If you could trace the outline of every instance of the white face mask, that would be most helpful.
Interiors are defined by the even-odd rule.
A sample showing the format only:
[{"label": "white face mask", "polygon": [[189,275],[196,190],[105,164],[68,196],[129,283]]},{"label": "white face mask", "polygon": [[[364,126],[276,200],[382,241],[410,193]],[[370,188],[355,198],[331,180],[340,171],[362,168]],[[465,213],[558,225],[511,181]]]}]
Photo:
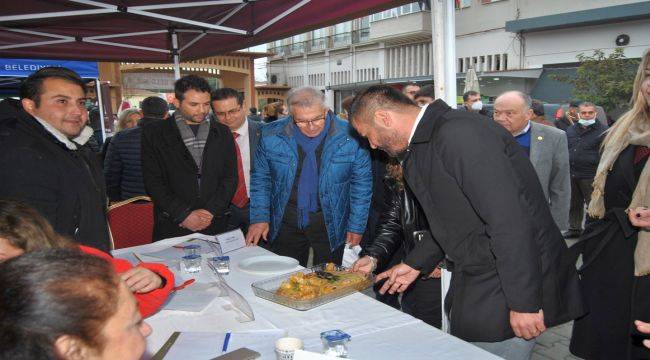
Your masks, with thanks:
[{"label": "white face mask", "polygon": [[589,126],[593,125],[596,121],[596,119],[584,119],[580,118],[578,121],[579,124],[583,126]]},{"label": "white face mask", "polygon": [[479,100],[471,104],[471,109],[475,111],[479,111],[482,110],[483,106],[483,104],[481,100]]}]

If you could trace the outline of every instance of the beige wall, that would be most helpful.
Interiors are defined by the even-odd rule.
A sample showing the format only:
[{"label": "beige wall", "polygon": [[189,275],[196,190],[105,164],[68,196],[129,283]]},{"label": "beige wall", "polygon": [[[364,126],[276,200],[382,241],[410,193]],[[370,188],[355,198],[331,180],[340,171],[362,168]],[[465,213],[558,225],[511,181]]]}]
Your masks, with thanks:
[{"label": "beige wall", "polygon": [[241,73],[222,71],[219,77],[221,87],[229,87],[241,92],[244,92],[244,108],[247,109],[251,106],[250,75],[245,74]]}]

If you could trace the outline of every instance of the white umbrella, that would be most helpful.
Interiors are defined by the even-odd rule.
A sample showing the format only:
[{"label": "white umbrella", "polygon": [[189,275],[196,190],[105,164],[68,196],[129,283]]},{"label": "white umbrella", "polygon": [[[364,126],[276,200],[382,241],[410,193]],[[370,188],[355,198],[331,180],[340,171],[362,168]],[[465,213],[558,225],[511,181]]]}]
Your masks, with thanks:
[{"label": "white umbrella", "polygon": [[480,93],[480,86],[478,77],[476,72],[474,68],[470,68],[469,70],[468,68],[465,78],[465,84],[464,88],[463,93],[466,93],[468,91],[475,91]]}]

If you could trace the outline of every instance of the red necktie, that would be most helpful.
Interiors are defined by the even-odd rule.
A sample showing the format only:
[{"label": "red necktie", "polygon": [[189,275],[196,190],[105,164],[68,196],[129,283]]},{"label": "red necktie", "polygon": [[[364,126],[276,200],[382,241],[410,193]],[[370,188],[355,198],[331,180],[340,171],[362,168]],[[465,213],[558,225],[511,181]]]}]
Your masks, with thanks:
[{"label": "red necktie", "polygon": [[247,194],[244,173],[242,159],[239,146],[236,139],[241,135],[233,131],[233,136],[235,141],[235,145],[237,161],[237,166],[238,180],[237,189],[233,198],[231,202],[237,207],[242,208],[250,201]]}]

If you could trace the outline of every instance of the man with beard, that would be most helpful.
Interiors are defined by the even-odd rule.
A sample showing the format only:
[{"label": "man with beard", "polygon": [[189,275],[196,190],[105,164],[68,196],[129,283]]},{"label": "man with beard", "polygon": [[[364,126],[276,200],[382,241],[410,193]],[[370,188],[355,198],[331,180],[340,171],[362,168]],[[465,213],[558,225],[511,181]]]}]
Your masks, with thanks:
[{"label": "man with beard", "polygon": [[142,136],[142,169],[146,191],[154,201],[154,239],[158,240],[199,232],[212,235],[225,231],[227,227],[227,211],[237,185],[237,166],[234,140],[227,126],[207,118],[210,108],[210,87],[206,80],[195,75],[188,75],[176,81],[174,105],[178,108],[171,120],[155,122],[145,125]]},{"label": "man with beard", "polygon": [[480,115],[452,109],[440,99],[420,109],[400,93],[388,86],[376,85],[358,94],[351,109],[351,123],[362,136],[367,137],[373,148],[380,148],[401,160],[405,181],[422,207],[433,237],[419,242],[400,264],[378,275],[377,281],[386,280],[381,292],[404,292],[416,278],[430,273],[444,256],[453,275],[445,306],[450,318],[451,334],[507,359],[528,359],[537,337],[549,326],[554,326],[574,319],[582,314],[577,274],[564,240],[552,217],[536,174],[523,149],[503,127],[491,121],[480,121]]}]

